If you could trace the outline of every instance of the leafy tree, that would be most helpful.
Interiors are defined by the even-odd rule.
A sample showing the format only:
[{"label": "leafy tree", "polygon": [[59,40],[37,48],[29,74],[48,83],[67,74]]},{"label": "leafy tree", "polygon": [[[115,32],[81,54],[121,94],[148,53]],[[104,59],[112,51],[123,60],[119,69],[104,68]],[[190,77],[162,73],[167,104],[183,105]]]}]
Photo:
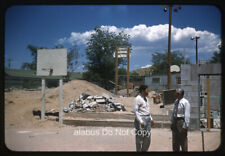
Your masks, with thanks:
[{"label": "leafy tree", "polygon": [[122,85],[127,82],[126,81],[127,70],[126,69],[122,67],[123,68],[119,68],[118,71],[118,84],[120,85]]},{"label": "leafy tree", "polygon": [[[153,64],[152,66],[153,74],[167,74],[168,72],[168,54],[167,52],[163,53],[155,52],[157,53],[152,54],[152,60]],[[182,64],[190,64],[190,60],[189,59],[185,59],[185,58],[182,53],[178,51],[173,51],[175,52],[171,52],[171,65],[176,65],[180,66]]]},{"label": "leafy tree", "polygon": [[213,54],[213,55],[209,62],[212,63],[221,63],[221,52],[216,52],[216,50]]},{"label": "leafy tree", "polygon": [[79,61],[78,61],[80,57],[79,50],[77,45],[72,46],[71,48],[69,48],[67,56],[67,66],[68,72],[66,78],[67,81],[71,80],[70,79],[71,73],[75,71],[78,67],[79,65]]},{"label": "leafy tree", "polygon": [[135,72],[131,72],[130,75],[130,82],[138,81],[139,80],[141,76],[140,77],[138,73],[134,71]]},{"label": "leafy tree", "polygon": [[21,67],[21,69],[30,70],[35,70],[36,72],[36,68],[37,56],[37,50],[39,49],[43,49],[43,47],[40,47],[40,48],[36,46],[30,45],[30,44],[26,47],[29,49],[31,53],[32,58],[32,62],[31,63],[27,62],[23,63]]},{"label": "leafy tree", "polygon": [[[101,86],[107,89],[111,89],[110,84],[109,86],[109,81],[114,81],[115,67],[115,59],[113,56],[114,51],[115,53],[116,47],[128,46],[132,46],[131,45],[128,41],[129,39],[129,35],[128,35],[123,32],[119,32],[121,33],[117,34],[113,32],[109,32],[109,30],[105,30],[100,27],[98,27],[94,29],[95,31],[91,36],[87,44],[86,52],[86,56],[88,61],[85,65],[85,69],[87,69],[87,72],[83,74],[83,78],[89,81],[96,82]],[[125,64],[125,60],[121,58],[119,58],[118,64]]]}]

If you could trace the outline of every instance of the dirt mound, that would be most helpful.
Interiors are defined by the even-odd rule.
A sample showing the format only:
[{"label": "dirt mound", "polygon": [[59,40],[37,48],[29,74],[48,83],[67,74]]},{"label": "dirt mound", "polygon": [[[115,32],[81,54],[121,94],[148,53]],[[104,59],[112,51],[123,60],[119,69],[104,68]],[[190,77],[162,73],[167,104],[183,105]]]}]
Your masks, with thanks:
[{"label": "dirt mound", "polygon": [[[115,95],[108,91],[96,85],[84,80],[73,80],[63,85],[63,106],[67,106],[72,100],[74,100],[78,99],[81,94],[84,93],[92,95],[96,95],[100,96],[104,93],[109,95],[111,96],[115,96]],[[59,87],[52,89],[47,89],[46,92],[46,103],[52,103],[52,106],[57,106],[58,108],[59,98]]]},{"label": "dirt mound", "polygon": [[[52,122],[49,118],[53,120],[57,119],[57,115],[46,115],[46,119],[42,121],[40,120],[41,100],[41,90],[32,91],[22,90],[13,90],[9,92],[5,92],[5,127],[8,128],[31,128],[40,127],[44,128],[53,127],[58,127],[58,122]],[[75,80],[64,84],[63,87],[63,107],[67,107],[70,102],[77,99],[83,93],[100,96],[104,93],[114,97],[116,101],[124,105],[128,113],[129,112],[133,111],[133,101],[135,97],[122,97],[116,96],[108,91],[96,85],[86,81],[82,80]],[[45,106],[45,110],[46,114],[55,114],[49,112],[58,112],[59,104],[59,87],[56,88],[46,89],[45,100],[46,105]],[[159,104],[154,104],[151,97],[151,92],[148,98],[150,98],[151,110],[152,114],[164,114],[163,110],[159,108]],[[39,111],[39,115],[34,115],[34,110],[38,114]],[[115,112],[118,113],[124,113],[122,112]],[[172,104],[171,107],[172,109]]]},{"label": "dirt mound", "polygon": [[[71,96],[78,98],[81,94],[85,92],[85,93],[93,95],[102,95],[102,93],[105,93],[110,95],[113,96],[113,94],[106,90],[94,84],[84,80],[75,80],[64,84],[63,87],[63,93],[64,97]],[[52,97],[58,97],[59,93],[59,87],[52,89],[48,89],[46,92],[47,97],[51,98]]]},{"label": "dirt mound", "polygon": [[[38,116],[33,116],[33,110],[41,110],[41,91],[34,91],[16,90],[12,90],[14,91],[6,92],[5,95],[5,121],[6,127],[48,127],[53,124],[51,121],[40,121]],[[96,85],[86,81],[82,80],[75,80],[64,84],[63,87],[63,107],[67,106],[70,101],[75,100],[84,92],[91,95],[96,95],[101,96],[103,92],[104,93],[107,94],[111,96],[116,96],[114,95],[108,91]],[[46,106],[45,107],[46,112],[48,112],[53,109],[58,112],[59,100],[59,87],[56,88],[52,88],[52,89],[47,88],[46,90],[45,99]]]}]

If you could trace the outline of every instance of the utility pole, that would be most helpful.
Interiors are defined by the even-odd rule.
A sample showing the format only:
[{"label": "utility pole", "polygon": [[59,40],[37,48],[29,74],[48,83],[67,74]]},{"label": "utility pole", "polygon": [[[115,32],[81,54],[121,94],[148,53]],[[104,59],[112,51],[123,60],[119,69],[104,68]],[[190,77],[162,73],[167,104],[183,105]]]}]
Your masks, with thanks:
[{"label": "utility pole", "polygon": [[130,55],[130,47],[128,47],[127,58],[127,96],[129,96],[129,86],[130,88],[129,83],[129,61],[130,57],[129,59]]},{"label": "utility pole", "polygon": [[196,37],[191,37],[191,40],[194,40],[195,38],[196,42],[196,64],[198,64],[198,39],[201,37],[197,36],[194,36]]},{"label": "utility pole", "polygon": [[118,92],[118,47],[116,48],[115,59],[115,93],[117,96]]},{"label": "utility pole", "polygon": [[168,42],[168,89],[171,89],[171,74],[170,70],[171,62],[171,51],[170,53],[171,45],[171,27],[172,13],[172,5],[169,5],[169,27]]},{"label": "utility pole", "polygon": [[[170,6],[167,6],[164,8],[164,12],[167,12],[167,8],[169,8],[169,24],[168,39],[168,89],[171,89],[171,74],[170,70],[171,62],[171,31],[172,15],[172,9],[173,5],[168,5]],[[176,12],[181,9],[181,6],[179,5],[175,5],[174,7],[174,11]]]},{"label": "utility pole", "polygon": [[196,36],[196,64],[198,64],[198,38]]}]

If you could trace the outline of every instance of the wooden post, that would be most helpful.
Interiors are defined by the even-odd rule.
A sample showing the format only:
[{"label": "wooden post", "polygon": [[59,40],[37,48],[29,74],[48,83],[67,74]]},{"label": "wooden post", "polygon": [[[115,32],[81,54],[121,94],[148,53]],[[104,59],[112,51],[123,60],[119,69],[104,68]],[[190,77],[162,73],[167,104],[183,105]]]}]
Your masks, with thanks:
[{"label": "wooden post", "polygon": [[127,96],[129,96],[129,61],[130,57],[129,59],[130,55],[130,47],[128,47],[127,58]]},{"label": "wooden post", "polygon": [[115,93],[117,96],[118,92],[118,47],[116,48],[115,59]]},{"label": "wooden post", "polygon": [[207,124],[208,122],[207,126],[209,131],[210,129],[210,82],[208,74],[207,77],[207,81],[206,79],[207,83]]},{"label": "wooden post", "polygon": [[172,5],[169,5],[169,30],[168,34],[169,32],[168,37],[168,89],[171,89],[171,74],[170,70],[171,62],[171,51],[170,53],[171,45],[171,28],[172,14]]},{"label": "wooden post", "polygon": [[42,101],[41,114],[41,120],[44,120],[45,118],[45,80],[46,79],[42,78]]},{"label": "wooden post", "polygon": [[63,93],[62,88],[63,84],[62,77],[59,81],[59,99],[60,97],[59,101],[60,99],[59,106],[59,124],[62,125],[62,111],[63,97]]}]

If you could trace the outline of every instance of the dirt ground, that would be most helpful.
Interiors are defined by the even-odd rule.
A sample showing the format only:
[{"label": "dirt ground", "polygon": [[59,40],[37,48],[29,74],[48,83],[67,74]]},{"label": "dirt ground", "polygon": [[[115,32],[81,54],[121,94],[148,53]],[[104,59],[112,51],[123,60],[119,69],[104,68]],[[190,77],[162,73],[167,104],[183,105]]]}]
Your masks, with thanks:
[{"label": "dirt ground", "polygon": [[[34,128],[43,127],[41,128],[57,127],[59,123],[46,120],[41,121],[39,116],[33,116],[33,111],[41,111],[41,90],[37,91],[17,90],[13,90],[9,92],[5,92],[5,128],[24,128],[22,127],[30,128]],[[115,98],[117,102],[123,103],[128,113],[133,111],[133,101],[135,97],[123,97],[117,96],[98,86],[83,80],[74,80],[63,85],[63,107],[67,107],[70,102],[77,99],[84,92],[91,95],[97,95],[101,96],[104,93],[109,95]],[[58,112],[59,102],[59,88],[46,89],[45,102],[46,103],[45,110],[47,112]],[[165,110],[158,107],[162,104],[153,104],[153,100],[151,97],[153,93],[149,93],[149,97],[151,105],[151,110],[152,114],[165,114]],[[169,105],[167,109],[172,109],[173,105]],[[119,111],[114,113],[120,113]]]},{"label": "dirt ground", "polygon": [[[6,131],[5,136],[6,140],[5,142],[8,149],[15,151],[136,151],[134,129],[130,128],[100,127],[74,127],[66,126],[61,128],[35,129],[10,129]],[[151,130],[151,143],[148,151],[151,152],[155,151],[158,152],[172,152],[172,135],[170,130],[161,128],[159,129],[155,128]],[[209,132],[204,132],[204,145],[205,151],[214,151],[219,147],[220,143],[220,130],[212,130]],[[201,131],[192,131],[188,133],[188,151],[193,151],[202,152],[202,146]]]}]

